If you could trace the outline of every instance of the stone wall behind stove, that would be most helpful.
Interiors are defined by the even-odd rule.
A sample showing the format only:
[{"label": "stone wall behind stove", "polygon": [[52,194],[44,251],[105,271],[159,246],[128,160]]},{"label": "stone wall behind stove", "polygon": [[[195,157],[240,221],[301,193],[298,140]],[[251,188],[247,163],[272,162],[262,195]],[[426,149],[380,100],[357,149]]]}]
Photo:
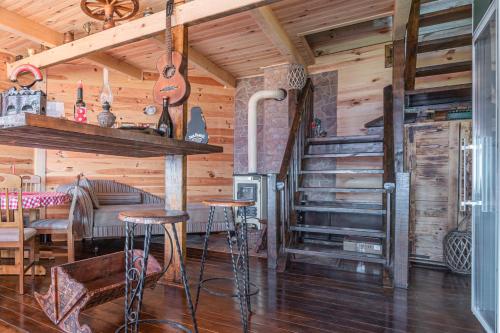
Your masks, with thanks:
[{"label": "stone wall behind stove", "polygon": [[[235,94],[234,139],[234,174],[245,174],[248,170],[247,142],[248,134],[248,99],[257,91],[264,89],[264,77],[253,77],[251,78],[241,79],[237,81],[237,86]],[[258,156],[257,160],[258,164],[258,170],[262,170],[264,161],[263,141],[263,126],[264,122],[263,101],[258,104],[257,117],[257,146]]]},{"label": "stone wall behind stove", "polygon": [[[258,173],[263,174],[278,171],[283,155],[289,130],[293,117],[290,106],[296,100],[298,91],[289,90],[285,101],[266,100],[259,102],[257,120],[257,151]],[[247,144],[248,101],[252,94],[263,89],[276,89],[286,87],[287,65],[265,68],[263,77],[255,77],[238,80],[235,96],[235,122],[234,151],[234,174],[246,174],[248,169]],[[337,70],[310,75],[314,86],[314,115],[322,121],[322,126],[329,136],[335,136],[337,131],[337,105],[338,75]]]}]

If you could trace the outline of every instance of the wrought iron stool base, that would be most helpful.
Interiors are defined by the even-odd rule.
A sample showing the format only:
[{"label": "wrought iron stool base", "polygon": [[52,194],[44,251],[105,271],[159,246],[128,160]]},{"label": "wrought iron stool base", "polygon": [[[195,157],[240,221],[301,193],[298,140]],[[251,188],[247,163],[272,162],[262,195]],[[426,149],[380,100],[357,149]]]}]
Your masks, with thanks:
[{"label": "wrought iron stool base", "polygon": [[[142,306],[146,273],[148,270],[148,260],[150,248],[152,232],[152,226],[155,224],[160,225],[164,228],[166,237],[170,239],[170,252],[173,256],[174,250],[173,245],[175,244],[178,255],[181,277],[187,300],[189,309],[193,323],[194,333],[198,333],[197,323],[193,303],[191,297],[183,255],[175,225],[177,223],[186,222],[189,217],[186,212],[180,211],[153,210],[151,211],[128,211],[119,213],[119,219],[125,222],[126,235],[125,248],[126,263],[125,284],[125,323],[116,330],[115,333],[123,332],[128,333],[139,333],[139,323],[164,323],[185,332],[192,333],[188,328],[181,324],[170,320],[152,319],[147,319],[141,320],[140,315]],[[142,256],[135,255],[134,248],[135,229],[138,224],[145,224],[144,248]],[[161,274],[166,272],[172,261],[172,255],[167,264],[163,269]],[[167,224],[172,226],[171,230],[173,235],[173,240],[166,226]]]},{"label": "wrought iron stool base", "polygon": [[[221,280],[230,281],[234,284],[234,278],[224,277],[216,277],[212,278],[209,278],[205,279],[200,282],[201,288],[203,290],[212,295],[220,297],[238,297],[240,296],[236,293],[232,293],[218,292],[211,289],[206,285],[210,282]],[[248,295],[246,296],[252,296],[257,295],[260,291],[258,287],[253,283],[249,281],[249,286],[250,286]]]},{"label": "wrought iron stool base", "polygon": [[[246,208],[255,204],[255,201],[243,200],[221,199],[203,200],[204,204],[210,207],[209,219],[205,236],[200,271],[199,282],[197,286],[196,299],[194,308],[196,312],[201,290],[202,289],[213,295],[239,298],[240,308],[240,314],[244,333],[249,332],[249,319],[251,312],[251,301],[250,296],[258,294],[259,290],[255,284],[250,283],[250,274],[248,248],[248,230],[246,216]],[[215,208],[218,207],[223,208],[227,235],[227,242],[230,253],[232,267],[234,278],[216,277],[215,278],[203,279],[205,263],[208,252],[208,243],[214,218]],[[204,285],[208,281],[225,280],[232,281],[236,290],[236,294],[217,292]],[[242,207],[244,220],[240,231],[236,227],[233,210],[233,208]],[[228,209],[231,213],[231,219],[228,215]],[[232,242],[236,236],[236,242]],[[234,244],[236,249],[232,248]]]}]

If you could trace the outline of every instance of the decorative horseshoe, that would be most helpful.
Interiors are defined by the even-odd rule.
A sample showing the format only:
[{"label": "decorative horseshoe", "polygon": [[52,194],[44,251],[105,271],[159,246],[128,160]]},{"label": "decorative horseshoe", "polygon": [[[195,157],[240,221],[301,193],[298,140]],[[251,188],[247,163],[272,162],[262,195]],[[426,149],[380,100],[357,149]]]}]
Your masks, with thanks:
[{"label": "decorative horseshoe", "polygon": [[25,64],[17,67],[12,71],[9,77],[10,81],[16,83],[19,81],[17,79],[19,74],[24,73],[29,73],[33,74],[34,78],[34,79],[30,84],[24,85],[19,85],[24,89],[30,89],[35,83],[43,80],[43,76],[39,68],[29,64]]}]

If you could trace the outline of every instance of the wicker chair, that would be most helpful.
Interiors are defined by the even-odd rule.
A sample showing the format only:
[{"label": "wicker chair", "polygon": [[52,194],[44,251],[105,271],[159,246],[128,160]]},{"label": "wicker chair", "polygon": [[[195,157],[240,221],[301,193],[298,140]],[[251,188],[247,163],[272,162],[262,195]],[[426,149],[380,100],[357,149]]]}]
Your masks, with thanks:
[{"label": "wicker chair", "polygon": [[[113,238],[124,237],[125,233],[123,222],[118,220],[118,212],[126,210],[137,210],[160,209],[164,207],[164,200],[158,196],[142,190],[116,181],[96,179],[97,180],[89,180],[91,185],[97,196],[99,203],[97,208],[93,202],[88,191],[81,191],[79,199],[79,208],[76,213],[76,219],[79,220],[83,228],[83,237],[87,239],[100,238]],[[187,226],[187,233],[204,233],[206,229],[206,225],[208,218],[208,210],[200,204],[189,204],[187,209],[190,216]],[[225,226],[222,213],[215,216],[212,231],[225,231]],[[66,192],[71,188],[71,184],[58,187],[56,191]],[[163,230],[160,225],[153,228],[153,233],[157,235],[163,234]],[[144,234],[144,227],[138,226],[136,230],[136,235]]]}]

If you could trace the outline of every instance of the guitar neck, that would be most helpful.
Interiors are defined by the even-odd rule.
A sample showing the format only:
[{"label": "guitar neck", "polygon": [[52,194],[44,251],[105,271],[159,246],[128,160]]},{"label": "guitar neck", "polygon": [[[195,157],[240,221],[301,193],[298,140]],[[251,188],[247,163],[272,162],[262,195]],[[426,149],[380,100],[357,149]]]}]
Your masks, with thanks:
[{"label": "guitar neck", "polygon": [[172,66],[172,54],[173,48],[172,41],[172,37],[171,26],[172,28],[171,19],[171,15],[167,14],[166,19],[165,41],[167,56],[167,62],[169,66]]}]

